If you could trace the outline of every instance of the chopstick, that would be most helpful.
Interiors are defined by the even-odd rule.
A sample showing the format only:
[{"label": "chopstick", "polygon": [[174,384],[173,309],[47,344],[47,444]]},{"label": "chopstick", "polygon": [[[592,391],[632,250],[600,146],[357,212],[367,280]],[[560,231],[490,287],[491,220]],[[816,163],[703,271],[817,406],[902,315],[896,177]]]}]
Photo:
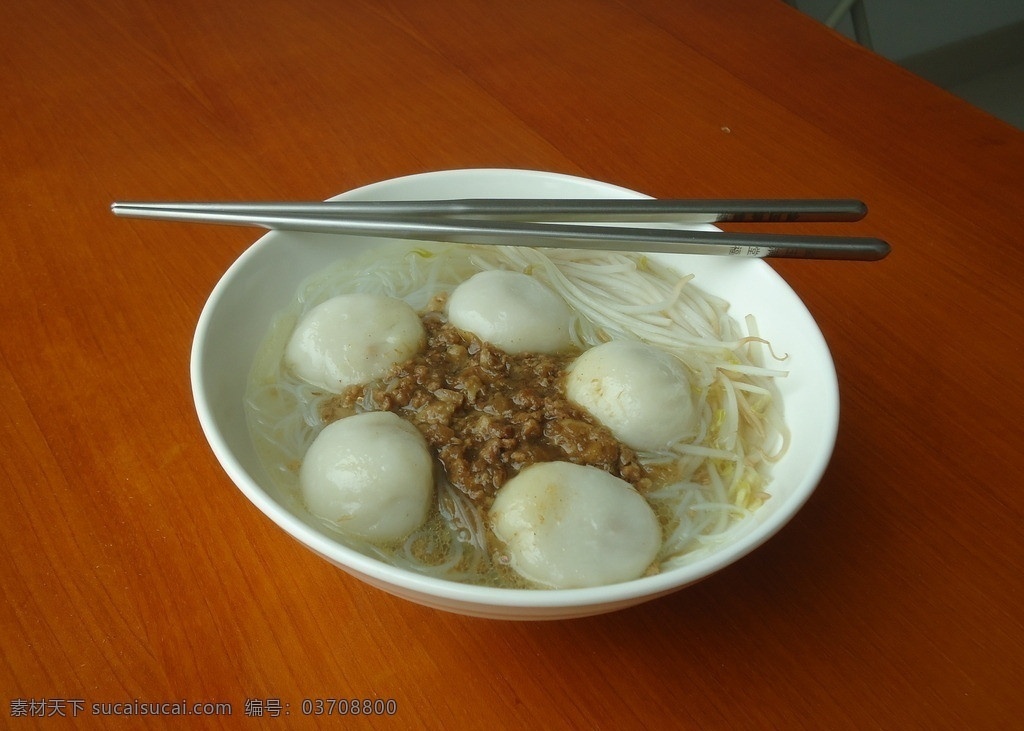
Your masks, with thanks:
[{"label": "chopstick", "polygon": [[269,229],[448,242],[667,253],[681,253],[754,257],[879,260],[891,250],[886,242],[872,238],[699,231],[671,228],[582,225],[536,221],[606,221],[610,222],[678,220],[679,216],[714,216],[714,221],[848,221],[861,219],[867,209],[858,201],[685,201],[661,199],[592,199],[565,201],[546,199],[467,199],[455,201],[341,201],[321,203],[179,203],[132,202],[115,203],[110,207],[115,215],[150,219],[260,227]]},{"label": "chopstick", "polygon": [[227,213],[245,215],[299,216],[316,215],[331,216],[432,217],[439,216],[526,221],[655,222],[659,221],[691,223],[746,222],[760,223],[779,222],[858,221],[866,215],[867,207],[862,201],[851,199],[719,199],[715,200],[669,199],[521,199],[454,199],[450,200],[285,202],[247,203],[214,202],[170,203],[115,203],[113,207],[138,210],[170,209],[200,213]]}]

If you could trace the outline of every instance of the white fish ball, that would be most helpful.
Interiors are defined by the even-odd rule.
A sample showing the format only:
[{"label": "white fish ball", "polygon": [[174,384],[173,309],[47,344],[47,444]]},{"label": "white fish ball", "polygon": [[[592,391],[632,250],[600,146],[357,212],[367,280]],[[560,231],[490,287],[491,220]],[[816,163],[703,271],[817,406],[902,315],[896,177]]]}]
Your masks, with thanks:
[{"label": "white fish ball", "polygon": [[569,366],[566,383],[566,393],[570,400],[587,411],[609,429],[623,443],[637,450],[658,450],[695,434],[698,417],[687,369],[678,358],[654,346],[636,341],[611,341],[588,349]]},{"label": "white fish ball", "polygon": [[455,327],[467,331],[509,353],[516,354],[529,352],[552,353],[563,351],[571,345],[570,328],[573,313],[565,301],[539,280],[526,274],[503,270],[489,270],[475,274],[454,289],[448,301],[447,309],[449,320]]},{"label": "white fish ball", "polygon": [[611,584],[640,577],[656,558],[661,542],[661,531],[657,518],[645,499],[628,483],[598,468],[565,462],[536,463],[524,469],[498,491],[489,513],[492,529],[505,546],[511,567],[526,579],[548,588],[576,588]]},{"label": "white fish ball", "polygon": [[366,539],[381,542],[397,540],[407,535],[427,519],[433,497],[433,472],[432,459],[425,440],[416,427],[391,412],[369,412],[344,418],[325,427],[310,446],[300,467],[299,483],[306,506],[312,514],[335,525],[343,532]]},{"label": "white fish ball", "polygon": [[425,344],[425,333],[419,317],[410,305],[399,299],[382,295],[357,293],[336,296],[312,308],[298,323],[285,349],[285,362],[299,378],[331,392],[339,393],[349,386],[368,382],[383,375],[390,367],[411,357]]}]

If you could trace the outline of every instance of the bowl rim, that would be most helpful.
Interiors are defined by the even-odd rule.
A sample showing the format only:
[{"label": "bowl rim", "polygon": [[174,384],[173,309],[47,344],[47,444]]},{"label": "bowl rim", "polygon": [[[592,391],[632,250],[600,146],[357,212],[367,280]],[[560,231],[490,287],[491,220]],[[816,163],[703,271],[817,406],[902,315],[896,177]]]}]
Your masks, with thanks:
[{"label": "bowl rim", "polygon": [[[369,581],[453,602],[514,609],[570,608],[614,604],[666,594],[711,576],[764,544],[797,514],[816,489],[830,461],[838,433],[839,419],[839,389],[834,364],[825,339],[817,330],[829,369],[818,385],[821,391],[823,413],[829,417],[816,426],[822,446],[787,500],[786,508],[775,511],[734,541],[692,562],[656,574],[614,584],[572,589],[532,589],[480,586],[427,576],[393,566],[348,547],[309,526],[271,497],[235,456],[219,430],[202,369],[209,343],[210,324],[237,272],[280,234],[272,231],[261,236],[236,258],[215,284],[197,320],[190,359],[190,373],[194,403],[201,428],[215,456],[231,480],[256,507],[293,538],[332,563]],[[514,168],[464,168],[411,174],[363,185],[333,197],[330,201],[354,196],[370,198],[396,184],[467,177],[499,179],[509,176],[526,176],[551,182],[593,185],[595,189],[628,197],[649,197],[630,189],[604,182],[562,173]],[[806,306],[780,275],[766,263],[756,259],[749,264],[764,267],[774,286],[785,288],[806,312]],[[486,196],[486,187],[481,187],[478,197]],[[807,315],[817,328],[810,311]]]}]

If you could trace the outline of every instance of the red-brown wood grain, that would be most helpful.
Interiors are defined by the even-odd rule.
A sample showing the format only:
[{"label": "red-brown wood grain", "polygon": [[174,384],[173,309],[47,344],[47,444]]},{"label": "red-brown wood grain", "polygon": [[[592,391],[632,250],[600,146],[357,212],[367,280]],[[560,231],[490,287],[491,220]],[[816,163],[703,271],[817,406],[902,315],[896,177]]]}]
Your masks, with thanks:
[{"label": "red-brown wood grain", "polygon": [[[1021,414],[1024,135],[772,0],[526,0],[519,3],[297,0],[288,3],[29,0],[0,7],[0,323],[0,532],[0,704],[0,726],[29,727],[44,720],[15,714],[84,701],[75,724],[119,725],[91,705],[124,701],[231,703],[233,714],[202,719],[212,728],[255,722],[256,701],[279,700],[289,717],[263,720],[289,727],[303,720],[302,701],[320,698],[395,699],[397,714],[375,719],[336,716],[331,723],[384,728],[1011,728],[1024,716],[1024,654]],[[187,370],[192,332],[204,301],[224,269],[259,235],[254,231],[115,220],[108,204],[121,199],[320,199],[379,179],[428,170],[487,166],[544,169],[599,178],[658,196],[852,196],[867,200],[871,213],[854,231],[890,240],[894,252],[881,263],[773,262],[808,305],[829,341],[841,380],[842,420],[834,459],[816,494],[790,525],[760,550],[703,583],[647,605],[607,616],[559,623],[493,623],[423,609],[356,582],[299,546],[262,516],[230,483],[207,448],[192,407]],[[852,227],[806,223],[792,230],[849,233]]]}]

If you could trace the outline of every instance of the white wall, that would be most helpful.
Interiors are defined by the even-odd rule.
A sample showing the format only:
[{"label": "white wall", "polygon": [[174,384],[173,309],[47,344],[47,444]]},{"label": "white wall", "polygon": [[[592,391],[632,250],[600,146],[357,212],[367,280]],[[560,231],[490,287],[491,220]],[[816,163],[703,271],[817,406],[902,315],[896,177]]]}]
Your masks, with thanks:
[{"label": "white wall", "polygon": [[[867,14],[874,50],[882,56],[897,61],[959,41],[1016,23],[1024,22],[1024,0],[862,0]],[[809,15],[824,22],[841,0],[790,0],[790,4]],[[847,15],[836,28],[852,38],[853,28]]]}]

